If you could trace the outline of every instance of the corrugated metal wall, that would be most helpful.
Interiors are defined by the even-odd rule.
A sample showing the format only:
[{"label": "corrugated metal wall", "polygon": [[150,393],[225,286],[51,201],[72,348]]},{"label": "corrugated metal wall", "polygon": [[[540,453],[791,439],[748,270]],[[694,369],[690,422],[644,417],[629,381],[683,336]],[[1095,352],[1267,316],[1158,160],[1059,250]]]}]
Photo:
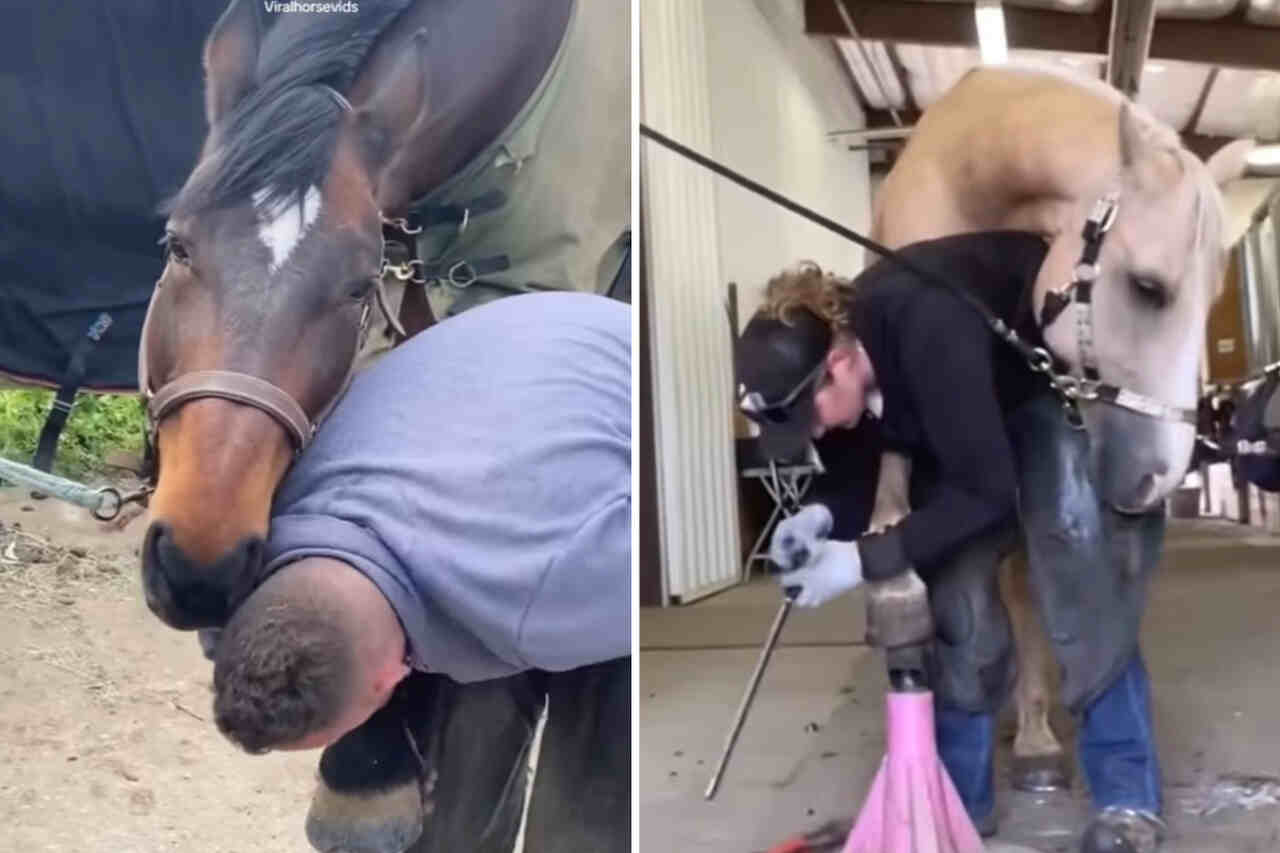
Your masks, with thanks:
[{"label": "corrugated metal wall", "polygon": [[[740,576],[736,481],[730,417],[733,409],[732,355],[723,302],[727,285],[721,280],[713,178],[710,173],[651,142],[641,141],[639,155],[646,224],[647,311],[652,332],[652,373],[664,599],[684,603],[735,583]],[[686,0],[642,0],[640,42],[642,77],[641,117],[647,125],[713,157],[703,3]]]}]

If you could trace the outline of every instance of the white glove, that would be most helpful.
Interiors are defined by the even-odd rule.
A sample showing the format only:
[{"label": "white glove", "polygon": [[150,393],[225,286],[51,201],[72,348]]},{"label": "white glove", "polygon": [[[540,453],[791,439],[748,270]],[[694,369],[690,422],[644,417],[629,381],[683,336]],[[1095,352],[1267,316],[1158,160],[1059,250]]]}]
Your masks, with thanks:
[{"label": "white glove", "polygon": [[801,587],[799,592],[793,602],[800,607],[817,607],[857,587],[863,581],[860,555],[855,541],[825,540],[820,542],[808,562],[799,569],[781,574],[780,581],[784,588]]},{"label": "white glove", "polygon": [[829,536],[833,526],[832,514],[823,504],[809,504],[796,514],[779,521],[772,536],[769,557],[785,573],[802,567],[817,551],[820,544]]}]

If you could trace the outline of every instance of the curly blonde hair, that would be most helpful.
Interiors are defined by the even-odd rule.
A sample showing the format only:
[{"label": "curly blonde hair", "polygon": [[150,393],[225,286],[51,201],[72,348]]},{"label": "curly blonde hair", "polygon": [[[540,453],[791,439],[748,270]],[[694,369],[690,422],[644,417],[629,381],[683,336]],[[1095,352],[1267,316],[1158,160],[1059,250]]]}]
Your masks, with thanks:
[{"label": "curly blonde hair", "polygon": [[854,291],[853,281],[824,271],[813,261],[802,261],[771,278],[765,287],[764,300],[760,310],[765,315],[790,325],[790,315],[793,310],[806,309],[830,325],[833,333],[847,331],[849,323],[848,312]]}]

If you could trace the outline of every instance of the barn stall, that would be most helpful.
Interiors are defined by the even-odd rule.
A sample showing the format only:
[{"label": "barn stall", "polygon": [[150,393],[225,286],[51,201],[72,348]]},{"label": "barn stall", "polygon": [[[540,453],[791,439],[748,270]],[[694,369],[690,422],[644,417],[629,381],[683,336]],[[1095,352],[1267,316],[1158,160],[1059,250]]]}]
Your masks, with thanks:
[{"label": "barn stall", "polygon": [[[636,148],[641,185],[642,273],[640,516],[641,665],[641,850],[760,851],[794,833],[854,818],[884,749],[882,656],[865,645],[862,594],[789,616],[714,799],[704,796],[742,694],[779,607],[780,594],[762,553],[772,520],[787,510],[787,495],[812,498],[846,482],[844,513],[852,519],[869,508],[872,472],[833,440],[819,443],[823,473],[807,462],[775,474],[762,464],[744,420],[735,414],[732,341],[757,306],[765,278],[802,257],[852,276],[871,259],[859,247],[648,138]],[[993,3],[805,0],[644,0],[640,3],[642,123],[856,233],[867,234],[876,188],[922,112],[968,70],[982,63],[1032,61],[1100,80],[1131,93],[1204,157],[1238,136],[1280,141],[1280,12],[1267,0],[1134,3],[1097,0]],[[1166,502],[1169,530],[1150,594],[1143,644],[1152,674],[1172,852],[1272,849],[1280,823],[1280,756],[1269,733],[1275,690],[1267,673],[1280,647],[1271,616],[1280,597],[1280,502],[1244,480],[1232,464],[1207,459]],[[1224,189],[1232,248],[1223,293],[1206,331],[1202,392],[1232,387],[1276,361],[1280,313],[1274,168],[1260,157],[1251,175]],[[1068,792],[1022,793],[1008,788],[1005,743],[998,753],[1000,832],[989,849],[1076,850],[1088,805],[1078,771]],[[1052,721],[1070,750],[1071,720],[1059,709]]]}]

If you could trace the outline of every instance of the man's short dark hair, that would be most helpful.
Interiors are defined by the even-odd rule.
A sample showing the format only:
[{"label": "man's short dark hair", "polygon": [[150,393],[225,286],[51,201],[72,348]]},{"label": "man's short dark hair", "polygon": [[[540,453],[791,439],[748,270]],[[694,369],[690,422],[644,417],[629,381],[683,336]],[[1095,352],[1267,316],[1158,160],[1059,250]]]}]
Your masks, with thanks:
[{"label": "man's short dark hair", "polygon": [[214,714],[216,725],[225,736],[248,752],[257,753],[294,742],[335,722],[342,715],[352,687],[355,663],[345,622],[338,608],[298,589],[289,589],[270,582],[255,592],[236,610],[219,640],[214,669]]}]

